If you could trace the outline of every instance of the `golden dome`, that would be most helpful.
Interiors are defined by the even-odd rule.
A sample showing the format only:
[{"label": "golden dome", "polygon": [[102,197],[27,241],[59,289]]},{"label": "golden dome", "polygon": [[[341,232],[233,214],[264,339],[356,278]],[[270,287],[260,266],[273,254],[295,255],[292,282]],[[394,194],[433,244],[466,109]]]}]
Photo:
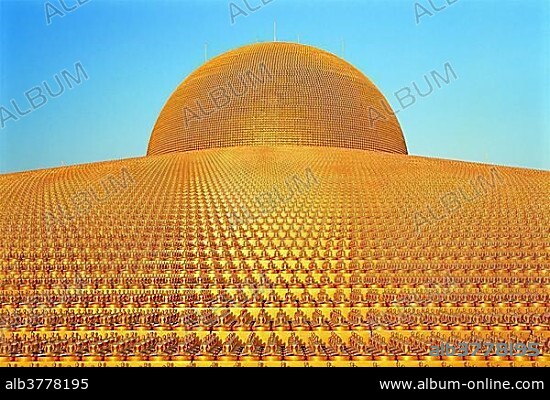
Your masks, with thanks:
[{"label": "golden dome", "polygon": [[407,154],[406,144],[399,124],[383,95],[373,83],[352,65],[328,52],[305,45],[278,42],[248,45],[225,53],[205,63],[180,84],[164,106],[154,127],[148,148],[148,155],[221,147],[259,145],[294,145],[339,147]]}]

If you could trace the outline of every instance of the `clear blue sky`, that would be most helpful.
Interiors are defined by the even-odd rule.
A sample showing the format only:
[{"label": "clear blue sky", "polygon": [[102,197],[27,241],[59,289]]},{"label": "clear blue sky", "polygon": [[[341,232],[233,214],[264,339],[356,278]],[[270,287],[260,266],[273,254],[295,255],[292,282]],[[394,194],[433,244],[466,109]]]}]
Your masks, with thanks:
[{"label": "clear blue sky", "polygon": [[[28,109],[24,93],[45,81],[53,88],[58,88],[53,76],[63,70],[74,72],[74,63],[81,62],[90,78],[16,121],[9,119],[0,131],[0,169],[2,173],[141,156],[145,154],[151,130],[164,103],[178,84],[204,61],[204,42],[208,43],[210,57],[250,42],[273,40],[273,21],[277,21],[277,39],[281,41],[299,41],[342,55],[342,39],[345,43],[344,57],[371,78],[396,110],[400,108],[395,92],[416,82],[422,91],[427,88],[422,76],[436,70],[443,74],[443,65],[449,61],[458,78],[398,113],[411,154],[550,170],[550,2],[546,0],[496,1],[484,0],[459,0],[436,13],[426,0],[411,1],[327,0],[273,0],[253,13],[248,12],[243,0],[149,0],[90,0],[71,12],[64,11],[58,0],[0,0],[0,105],[13,112],[12,99]],[[238,15],[232,25],[230,18],[231,1],[251,15]],[[45,3],[51,4],[66,15],[53,15],[47,25]],[[416,24],[415,3],[421,4],[434,15],[422,15]],[[247,0],[251,8],[262,6],[262,0]],[[66,8],[73,8],[79,0],[65,0]],[[438,9],[446,4],[446,0],[431,0]]]}]

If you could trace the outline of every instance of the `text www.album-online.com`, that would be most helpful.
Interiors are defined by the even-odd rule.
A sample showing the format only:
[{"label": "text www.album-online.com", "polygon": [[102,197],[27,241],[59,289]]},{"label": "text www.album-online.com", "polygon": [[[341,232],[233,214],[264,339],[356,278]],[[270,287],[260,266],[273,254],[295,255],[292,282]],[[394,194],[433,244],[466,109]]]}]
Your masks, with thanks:
[{"label": "text www.album-online.com", "polygon": [[383,380],[379,381],[380,389],[385,390],[389,389],[402,390],[434,390],[438,389],[447,390],[458,390],[462,389],[467,390],[511,390],[515,389],[524,390],[544,390],[544,381],[524,381],[520,380],[513,382],[505,380],[495,380],[487,378],[483,380],[470,380],[463,382],[456,380],[440,380],[429,378],[424,380],[413,381],[407,380],[403,380],[387,381]]}]

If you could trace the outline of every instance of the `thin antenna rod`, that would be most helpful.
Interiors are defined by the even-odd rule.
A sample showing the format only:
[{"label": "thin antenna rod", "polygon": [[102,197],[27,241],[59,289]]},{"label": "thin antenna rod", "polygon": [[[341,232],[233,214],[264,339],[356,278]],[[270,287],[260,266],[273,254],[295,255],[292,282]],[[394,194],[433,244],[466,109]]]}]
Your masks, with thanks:
[{"label": "thin antenna rod", "polygon": [[205,63],[208,59],[208,45],[209,44],[205,43],[204,48],[204,55]]},{"label": "thin antenna rod", "polygon": [[274,28],[273,26],[274,32],[273,30],[274,36],[274,40],[272,41],[277,42],[276,33],[276,21],[274,21]]},{"label": "thin antenna rod", "polygon": [[298,40],[297,41],[299,45],[300,43],[300,34],[298,34]]}]

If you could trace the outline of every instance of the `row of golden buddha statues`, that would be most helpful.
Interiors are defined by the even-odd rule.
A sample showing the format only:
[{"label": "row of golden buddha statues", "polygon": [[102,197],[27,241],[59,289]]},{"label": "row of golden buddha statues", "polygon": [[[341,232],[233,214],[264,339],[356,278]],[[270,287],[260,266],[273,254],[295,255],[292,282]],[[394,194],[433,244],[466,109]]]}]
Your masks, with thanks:
[{"label": "row of golden buddha statues", "polygon": [[[413,357],[417,359],[451,358],[457,356],[430,356],[430,347],[451,345],[458,348],[461,343],[481,344],[475,355],[457,358],[487,359],[498,356],[490,347],[489,343],[497,343],[517,345],[531,343],[536,352],[526,354],[523,358],[545,360],[550,356],[550,338],[548,334],[505,332],[410,332],[405,334],[398,332],[334,332],[191,332],[169,333],[143,332],[116,332],[18,333],[0,336],[0,361],[58,360],[63,359],[101,360],[105,359],[120,360],[196,360],[235,359],[251,357],[259,359],[295,359],[299,360],[314,359],[357,359],[374,360]],[[514,356],[499,356],[510,360]]]},{"label": "row of golden buddha statues", "polygon": [[292,257],[277,260],[269,255],[264,259],[257,255],[250,257],[239,256],[235,253],[224,259],[199,257],[190,262],[180,257],[161,257],[157,254],[147,257],[141,257],[137,254],[127,258],[117,257],[114,252],[98,257],[91,257],[85,254],[74,254],[62,256],[46,255],[32,255],[36,248],[23,251],[7,252],[0,261],[0,271],[18,270],[23,271],[125,271],[156,273],[161,272],[215,271],[230,272],[236,271],[249,272],[277,272],[294,271],[329,272],[333,271],[371,273],[382,273],[391,271],[396,273],[430,271],[434,272],[455,271],[453,273],[495,271],[501,272],[538,271],[547,271],[549,267],[547,255],[537,258],[532,257],[511,259],[475,259],[450,257],[440,258],[425,257],[421,259],[406,258],[402,259],[393,259],[371,256],[360,259],[352,258],[332,258],[324,259]]},{"label": "row of golden buddha statues", "polygon": [[3,309],[0,313],[0,325],[9,331],[104,330],[245,330],[243,329],[264,331],[277,330],[377,330],[381,329],[394,330],[469,330],[473,329],[498,330],[545,330],[550,328],[550,308],[500,308],[329,308],[311,309],[240,308],[154,309],[97,309],[83,309],[31,308]]},{"label": "row of golden buddha statues", "polygon": [[268,288],[305,287],[313,288],[320,287],[429,287],[445,286],[491,287],[506,286],[523,287],[546,286],[550,285],[550,275],[520,273],[501,275],[434,274],[362,274],[356,271],[351,273],[333,272],[314,273],[310,272],[256,273],[248,272],[216,273],[207,273],[206,271],[175,274],[148,274],[138,273],[129,275],[107,274],[84,275],[77,272],[74,276],[68,274],[60,275],[53,272],[47,275],[38,272],[18,274],[12,273],[1,278],[4,289],[31,288],[49,289],[54,288],[105,288],[110,287],[122,289],[139,288],[188,288],[219,287],[234,288],[252,286],[260,286]]},{"label": "row of golden buddha statues", "polygon": [[11,290],[0,290],[0,304],[3,308],[34,307],[41,304],[45,306],[65,306],[78,305],[82,307],[112,307],[116,308],[131,307],[215,307],[224,306],[228,307],[251,306],[278,307],[348,307],[413,306],[458,307],[463,306],[478,307],[482,306],[519,307],[550,307],[550,291],[546,288],[443,288],[395,289],[391,288],[365,289],[350,288],[318,289],[265,289],[260,287],[244,289],[157,289],[153,290],[139,289],[99,289],[45,290],[41,291],[25,290],[21,291]]}]

